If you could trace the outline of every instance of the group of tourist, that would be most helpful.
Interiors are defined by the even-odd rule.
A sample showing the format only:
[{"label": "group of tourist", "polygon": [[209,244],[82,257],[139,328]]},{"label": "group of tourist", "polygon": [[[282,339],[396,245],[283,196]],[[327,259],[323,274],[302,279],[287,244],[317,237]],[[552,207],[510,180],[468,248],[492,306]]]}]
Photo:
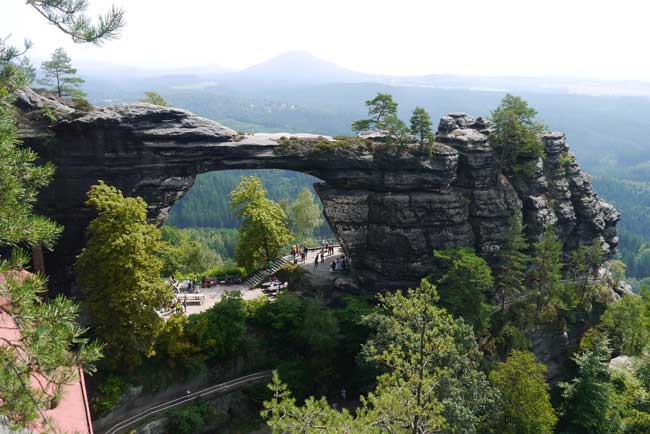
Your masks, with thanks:
[{"label": "group of tourist", "polygon": [[182,293],[180,292],[192,293],[196,292],[197,282],[195,279],[189,279],[185,281],[187,286],[182,288],[183,283],[176,280],[175,276],[172,274],[169,279],[169,283],[172,287],[173,293]]},{"label": "group of tourist", "polygon": [[349,270],[349,262],[345,255],[343,255],[338,258],[337,258],[333,261],[332,262],[330,266],[330,272],[340,271],[344,272],[348,272]]},{"label": "group of tourist", "polygon": [[308,252],[308,248],[304,245],[301,249],[298,245],[292,245],[291,250],[291,254],[294,259],[294,264],[300,263],[304,263],[306,261],[306,257]]},{"label": "group of tourist", "polygon": [[328,254],[326,255],[328,256],[333,255],[335,250],[334,243],[330,242],[325,242],[321,248],[321,255],[324,253]]},{"label": "group of tourist", "polygon": [[158,310],[164,315],[173,314],[184,314],[187,309],[187,302],[185,298],[177,295],[175,295],[171,302],[172,303],[161,305]]}]

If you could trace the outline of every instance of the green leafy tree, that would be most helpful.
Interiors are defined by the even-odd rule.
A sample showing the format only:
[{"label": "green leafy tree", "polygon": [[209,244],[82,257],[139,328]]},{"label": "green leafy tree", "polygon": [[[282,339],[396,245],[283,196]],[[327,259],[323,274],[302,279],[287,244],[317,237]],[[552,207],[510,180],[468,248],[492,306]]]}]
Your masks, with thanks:
[{"label": "green leafy tree", "polygon": [[58,48],[53,53],[50,60],[42,63],[42,68],[44,71],[44,77],[39,83],[52,87],[53,91],[60,97],[66,96],[77,97],[81,97],[85,94],[77,88],[85,81],[75,75],[78,71],[72,67],[71,60],[63,48]]},{"label": "green leafy tree", "polygon": [[489,377],[491,382],[497,389],[499,394],[497,415],[492,432],[502,434],[552,434],[558,419],[550,402],[549,387],[545,380],[547,369],[544,364],[536,363],[534,355],[530,352],[513,350],[504,363],[499,363],[491,373]]},{"label": "green leafy tree", "polygon": [[492,405],[493,391],[479,367],[481,356],[470,327],[460,320],[456,320],[434,304],[438,299],[435,287],[425,280],[418,288],[380,296],[377,312],[366,317],[365,323],[375,330],[375,335],[364,347],[364,353],[369,361],[382,367],[385,373],[377,377],[377,389],[362,400],[354,418],[347,410],[340,411],[332,409],[325,398],[318,399],[308,398],[303,406],[298,406],[285,385],[275,376],[270,388],[273,394],[272,400],[265,402],[263,414],[274,433],[315,433],[319,432],[356,433],[474,433],[482,426]]},{"label": "green leafy tree", "polygon": [[287,216],[279,205],[266,197],[266,191],[260,179],[254,176],[244,176],[236,189],[231,192],[231,208],[241,220],[241,225],[239,229],[239,238],[237,243],[236,254],[237,263],[241,266],[252,269],[260,265],[264,266],[270,261],[276,258],[281,248],[285,246],[292,238],[287,225]]},{"label": "green leafy tree", "polygon": [[160,280],[162,261],[156,256],[160,243],[160,231],[146,220],[147,213],[146,204],[141,198],[125,198],[119,190],[101,182],[91,187],[86,204],[95,209],[98,215],[87,227],[87,244],[78,257],[75,266],[76,281],[85,296],[83,307],[88,313],[94,334],[107,344],[108,361],[111,368],[127,371],[134,370],[151,351],[162,322],[155,310],[172,300],[171,288]]},{"label": "green leafy tree", "polygon": [[468,248],[460,248],[450,248],[443,250],[434,250],[434,263],[435,269],[431,277],[436,283],[440,296],[440,304],[454,315],[461,317],[466,321],[474,326],[476,332],[485,330],[489,308],[486,302],[486,292],[493,287],[493,281],[491,270],[484,259],[477,256],[474,251]]},{"label": "green leafy tree", "polygon": [[613,393],[608,366],[611,350],[606,339],[599,339],[594,342],[593,348],[576,355],[573,359],[579,368],[579,376],[568,383],[560,383],[563,400],[564,423],[566,432],[577,434],[604,434],[620,432],[620,418],[615,409],[613,398]]},{"label": "green leafy tree", "polygon": [[618,260],[611,260],[607,262],[607,267],[608,271],[612,274],[614,286],[618,286],[625,278],[626,268],[626,264],[622,261]]},{"label": "green leafy tree", "polygon": [[593,286],[590,280],[597,274],[598,268],[603,264],[603,255],[602,242],[599,240],[596,240],[590,245],[581,244],[569,254],[569,259],[567,262],[567,274],[572,280],[574,286],[578,292],[578,296],[582,302],[586,302],[590,300],[592,295],[591,290]]},{"label": "green leafy tree", "polygon": [[291,208],[291,217],[293,229],[297,236],[299,242],[306,240],[313,236],[314,232],[323,222],[321,211],[317,203],[315,203],[313,195],[308,188],[304,188],[298,195]]},{"label": "green leafy tree", "polygon": [[191,316],[185,328],[190,340],[195,343],[209,358],[222,359],[232,356],[239,347],[245,328],[246,315],[244,302],[239,293],[227,293],[221,301],[202,313]]},{"label": "green leafy tree", "polygon": [[204,272],[212,268],[223,266],[223,262],[220,256],[202,242],[191,238],[188,231],[168,226],[161,227],[162,241],[158,255],[163,261],[162,276],[169,276],[174,273],[189,274],[196,274]]},{"label": "green leafy tree", "polygon": [[412,136],[409,129],[405,123],[394,114],[386,115],[385,121],[381,124],[382,130],[386,135],[388,143],[394,144],[403,150],[408,143],[412,141]]},{"label": "green leafy tree", "polygon": [[650,295],[649,291],[644,289],[642,293],[642,297],[635,295],[625,295],[620,300],[615,303],[608,305],[606,310],[601,319],[602,322],[600,328],[604,330],[610,339],[613,346],[617,351],[630,356],[641,355],[644,349],[650,342]]},{"label": "green leafy tree", "polygon": [[365,104],[368,108],[368,113],[370,118],[357,121],[352,124],[352,130],[358,132],[368,130],[384,130],[386,121],[391,116],[397,116],[397,110],[398,104],[395,102],[390,94],[382,93],[378,93],[374,98],[366,101]]},{"label": "green leafy tree", "polygon": [[527,175],[535,171],[535,159],[544,155],[544,148],[539,136],[543,130],[543,126],[535,121],[536,111],[528,105],[526,101],[519,97],[507,94],[502,100],[499,105],[491,114],[490,120],[493,131],[490,136],[490,142],[496,152],[498,163],[498,177],[504,171],[516,174],[522,173]]},{"label": "green leafy tree", "polygon": [[432,129],[432,122],[430,116],[424,108],[420,107],[416,107],[414,110],[410,120],[410,131],[412,135],[416,137],[422,150],[424,150],[425,146],[433,143],[434,137]]},{"label": "green leafy tree", "polygon": [[533,244],[533,253],[531,263],[531,268],[528,275],[529,279],[529,288],[534,291],[537,298],[537,308],[544,320],[551,321],[557,317],[558,309],[566,309],[567,307],[563,300],[564,290],[562,283],[562,263],[561,259],[562,253],[562,244],[558,237],[553,227],[548,227],[544,233],[541,240]]},{"label": "green leafy tree", "polygon": [[496,254],[496,261],[494,270],[495,292],[497,299],[500,300],[502,310],[504,310],[508,300],[513,298],[525,291],[525,287],[526,271],[530,262],[530,257],[525,253],[528,247],[523,230],[523,226],[520,213],[516,213],[510,218],[508,235],[505,242]]},{"label": "green leafy tree", "polygon": [[169,105],[165,99],[162,96],[155,92],[150,91],[146,91],[148,92],[145,92],[145,97],[143,97],[140,101],[144,103],[148,103],[164,107],[169,107]]}]

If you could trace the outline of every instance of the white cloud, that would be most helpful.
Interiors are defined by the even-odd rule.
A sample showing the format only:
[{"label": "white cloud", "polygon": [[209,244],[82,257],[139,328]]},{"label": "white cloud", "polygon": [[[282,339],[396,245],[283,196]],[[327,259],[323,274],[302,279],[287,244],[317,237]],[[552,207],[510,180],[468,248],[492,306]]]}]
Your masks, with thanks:
[{"label": "white cloud", "polygon": [[110,42],[102,47],[76,46],[51,26],[21,0],[0,0],[0,28],[4,34],[12,34],[16,41],[28,35],[36,44],[31,56],[42,59],[59,46],[64,46],[75,60],[93,60],[148,67],[169,66],[180,67],[211,64],[240,68],[260,62],[284,51],[300,49],[355,70],[383,74],[413,74],[446,73],[481,75],[569,76],[650,80],[650,58],[647,47],[650,33],[646,20],[650,13],[650,3],[638,0],[620,0],[616,2],[601,0],[406,0],[396,1],[374,0],[183,0],[91,0],[94,10],[100,11],[115,3],[127,9],[127,26],[120,40]]}]

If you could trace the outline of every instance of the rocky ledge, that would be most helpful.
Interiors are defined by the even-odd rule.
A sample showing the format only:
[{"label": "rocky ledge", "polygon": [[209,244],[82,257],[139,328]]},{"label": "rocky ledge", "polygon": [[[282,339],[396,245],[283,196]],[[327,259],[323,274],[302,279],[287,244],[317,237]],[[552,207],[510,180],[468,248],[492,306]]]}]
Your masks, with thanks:
[{"label": "rocky ledge", "polygon": [[433,249],[470,244],[488,259],[499,250],[506,236],[511,214],[521,212],[531,241],[538,238],[546,226],[557,222],[566,250],[599,239],[607,253],[613,253],[618,241],[616,230],[619,214],[592,191],[590,177],[580,170],[561,133],[546,133],[543,137],[547,157],[536,162],[537,172],[526,182],[499,177],[486,123],[462,113],[452,113],[441,118],[435,146],[430,154],[420,154],[415,145],[401,149],[367,139],[334,140],[325,136],[285,134],[241,135],[217,122],[195,116],[187,111],[144,104],[118,105],[83,112],[25,90],[16,103],[22,114],[19,123],[22,139],[58,168],[54,181],[42,195],[40,209],[66,227],[55,257],[45,258],[54,282],[69,281],[72,261],[83,245],[84,229],[93,215],[84,205],[86,190],[100,179],[121,189],[127,195],[140,195],[148,202],[151,221],[163,222],[171,205],[190,189],[197,174],[218,170],[276,168],[300,171],[322,179],[315,188],[323,203],[325,216],[352,261],[355,273],[369,286],[380,288],[411,284],[430,272]]}]

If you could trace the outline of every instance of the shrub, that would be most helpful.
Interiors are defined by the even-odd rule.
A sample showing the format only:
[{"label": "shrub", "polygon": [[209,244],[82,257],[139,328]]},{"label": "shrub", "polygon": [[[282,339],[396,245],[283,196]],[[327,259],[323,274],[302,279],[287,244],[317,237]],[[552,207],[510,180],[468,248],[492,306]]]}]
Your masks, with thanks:
[{"label": "shrub", "polygon": [[87,113],[93,110],[93,105],[83,97],[77,97],[72,99],[72,102],[75,108],[79,111],[85,113]]},{"label": "shrub", "polygon": [[307,272],[304,268],[298,265],[291,264],[287,264],[280,268],[276,274],[276,276],[279,280],[283,282],[287,282],[290,289],[299,287],[304,277]]},{"label": "shrub", "polygon": [[180,434],[193,434],[202,432],[206,424],[206,420],[207,404],[204,402],[199,402],[171,412],[169,416],[169,432]]},{"label": "shrub", "polygon": [[120,400],[125,391],[128,389],[128,384],[120,377],[116,375],[111,375],[106,378],[96,390],[95,395],[91,402],[93,415],[97,416],[102,415],[108,412],[115,407]]},{"label": "shrub", "polygon": [[245,328],[245,304],[238,293],[227,293],[221,301],[200,314],[191,315],[185,328],[185,332],[192,341],[207,357],[223,359],[232,356],[239,347]]}]

